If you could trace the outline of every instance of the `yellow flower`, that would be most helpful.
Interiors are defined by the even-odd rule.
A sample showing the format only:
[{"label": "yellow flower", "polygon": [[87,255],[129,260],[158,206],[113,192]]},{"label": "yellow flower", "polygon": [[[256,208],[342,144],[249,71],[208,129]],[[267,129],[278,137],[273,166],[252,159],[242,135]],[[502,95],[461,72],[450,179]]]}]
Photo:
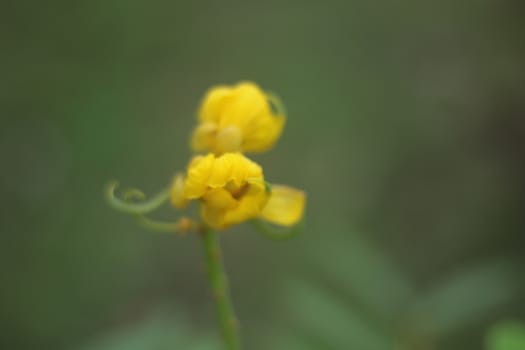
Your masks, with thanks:
[{"label": "yellow flower", "polygon": [[[171,194],[177,193],[176,201],[172,195],[172,203],[179,203],[182,199],[189,200],[199,199],[201,203],[201,216],[206,224],[214,228],[225,228],[233,224],[260,217],[273,223],[285,226],[292,226],[301,219],[304,208],[305,197],[303,192],[284,186],[276,186],[270,191],[264,179],[262,168],[257,164],[239,153],[226,153],[220,156],[209,154],[205,156],[195,156],[189,165],[183,187],[181,192],[180,182],[175,179]],[[182,191],[182,197],[178,196]]]},{"label": "yellow flower", "polygon": [[202,101],[198,115],[199,123],[193,133],[191,145],[194,151],[207,151],[219,154],[230,152],[265,152],[273,146],[281,134],[285,123],[285,117],[282,111],[274,112],[270,104],[270,100],[275,99],[261,90],[256,84],[249,82],[241,82],[234,86],[217,86],[209,90]]}]

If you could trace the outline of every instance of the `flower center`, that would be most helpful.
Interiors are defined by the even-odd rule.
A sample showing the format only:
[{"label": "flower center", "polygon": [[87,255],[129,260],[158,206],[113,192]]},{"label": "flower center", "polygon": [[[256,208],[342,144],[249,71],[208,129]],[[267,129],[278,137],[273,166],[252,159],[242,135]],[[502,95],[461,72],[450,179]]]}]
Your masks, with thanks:
[{"label": "flower center", "polygon": [[234,199],[238,200],[242,198],[245,195],[249,188],[249,183],[244,183],[240,186],[236,185],[233,181],[231,181],[226,184],[225,189],[231,194]]}]

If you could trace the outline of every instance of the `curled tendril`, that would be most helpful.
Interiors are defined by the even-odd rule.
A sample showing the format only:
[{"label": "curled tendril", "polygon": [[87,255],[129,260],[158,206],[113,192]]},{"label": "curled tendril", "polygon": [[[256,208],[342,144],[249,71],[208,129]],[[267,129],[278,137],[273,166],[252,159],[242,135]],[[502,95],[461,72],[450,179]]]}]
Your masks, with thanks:
[{"label": "curled tendril", "polygon": [[[113,208],[119,211],[130,214],[141,215],[148,213],[160,207],[169,197],[169,190],[165,189],[160,192],[149,200],[144,200],[145,195],[140,190],[134,189],[127,191],[124,196],[124,200],[120,199],[115,196],[115,191],[119,184],[116,180],[107,185],[105,192],[105,195],[108,202]],[[130,198],[137,198],[143,200],[140,202],[130,202]]]},{"label": "curled tendril", "polygon": [[272,92],[268,91],[266,91],[266,95],[268,100],[272,106],[275,110],[276,113],[282,116],[286,116],[287,114],[286,108],[281,100],[277,95]]},{"label": "curled tendril", "polygon": [[302,231],[302,224],[301,222],[291,227],[278,227],[259,219],[255,219],[250,221],[257,232],[266,237],[273,240],[286,240],[291,238],[298,234]]},{"label": "curled tendril", "polygon": [[135,215],[136,219],[139,224],[148,229],[154,231],[164,233],[177,233],[184,234],[196,229],[197,224],[191,220],[185,217],[180,218],[177,222],[168,222],[153,220],[146,217],[142,215]]},{"label": "curled tendril", "polygon": [[146,197],[146,195],[139,189],[132,188],[125,191],[123,197],[125,202],[130,202],[134,200],[144,200]]}]

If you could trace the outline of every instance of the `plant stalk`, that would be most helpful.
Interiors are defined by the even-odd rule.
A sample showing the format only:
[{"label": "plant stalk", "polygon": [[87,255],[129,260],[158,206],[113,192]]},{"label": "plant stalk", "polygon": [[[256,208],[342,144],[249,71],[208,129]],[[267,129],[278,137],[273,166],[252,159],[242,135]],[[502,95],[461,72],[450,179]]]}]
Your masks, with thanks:
[{"label": "plant stalk", "polygon": [[228,280],[225,270],[222,258],[222,251],[220,245],[218,234],[211,228],[205,227],[202,231],[203,246],[205,251],[208,276],[214,298],[218,320],[220,325],[225,347],[226,350],[240,350],[240,339],[238,327],[238,322],[234,311],[229,289]]}]

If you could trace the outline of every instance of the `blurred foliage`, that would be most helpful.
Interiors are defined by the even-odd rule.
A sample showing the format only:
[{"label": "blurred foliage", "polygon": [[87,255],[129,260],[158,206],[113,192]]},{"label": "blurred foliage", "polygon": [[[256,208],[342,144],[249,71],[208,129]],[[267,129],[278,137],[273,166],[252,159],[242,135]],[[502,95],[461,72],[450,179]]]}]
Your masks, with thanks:
[{"label": "blurred foliage", "polygon": [[102,339],[93,341],[90,345],[79,348],[82,350],[148,350],[177,349],[200,350],[207,350],[220,349],[219,340],[213,337],[202,334],[202,332],[193,332],[187,328],[187,321],[181,319],[180,315],[175,316],[167,313],[165,309],[150,315],[140,322],[121,331],[117,331],[110,335]]},{"label": "blurred foliage", "polygon": [[[467,267],[422,290],[415,288],[413,283],[395,269],[394,264],[383,257],[357,236],[350,236],[330,247],[330,256],[322,255],[323,244],[315,244],[310,255],[319,257],[311,266],[311,272],[319,275],[311,281],[297,281],[290,284],[285,301],[292,317],[287,323],[294,325],[296,337],[316,340],[309,347],[301,345],[300,349],[340,349],[344,348],[373,349],[433,349],[440,345],[446,347],[446,341],[459,332],[464,331],[481,323],[501,308],[518,299],[525,291],[518,264],[507,262],[489,261],[477,266]],[[355,259],[354,264],[340,264],[346,253]],[[333,247],[340,247],[346,252],[338,251]],[[281,346],[267,348],[290,348]]]},{"label": "blurred foliage", "polygon": [[497,324],[491,328],[487,336],[487,350],[518,350],[525,349],[525,323],[514,321],[505,321]]},{"label": "blurred foliage", "polygon": [[[182,2],[101,0],[77,1],[54,0],[43,2],[21,0],[4,3],[0,15],[1,68],[0,190],[3,206],[0,216],[0,348],[21,350],[156,346],[211,347],[217,335],[198,239],[147,234],[130,219],[109,209],[103,199],[102,188],[112,177],[121,180],[123,187],[137,186],[149,194],[164,187],[189,158],[188,139],[199,98],[210,85],[250,79],[279,94],[290,113],[283,138],[272,152],[253,158],[264,166],[266,178],[306,189],[309,198],[304,232],[288,242],[266,241],[243,226],[223,235],[226,263],[247,349],[338,349],[342,348],[424,350],[482,349],[486,331],[500,319],[525,320],[524,279],[525,175],[525,27],[522,1],[348,1]],[[175,213],[167,207],[159,218],[173,219]]]}]

